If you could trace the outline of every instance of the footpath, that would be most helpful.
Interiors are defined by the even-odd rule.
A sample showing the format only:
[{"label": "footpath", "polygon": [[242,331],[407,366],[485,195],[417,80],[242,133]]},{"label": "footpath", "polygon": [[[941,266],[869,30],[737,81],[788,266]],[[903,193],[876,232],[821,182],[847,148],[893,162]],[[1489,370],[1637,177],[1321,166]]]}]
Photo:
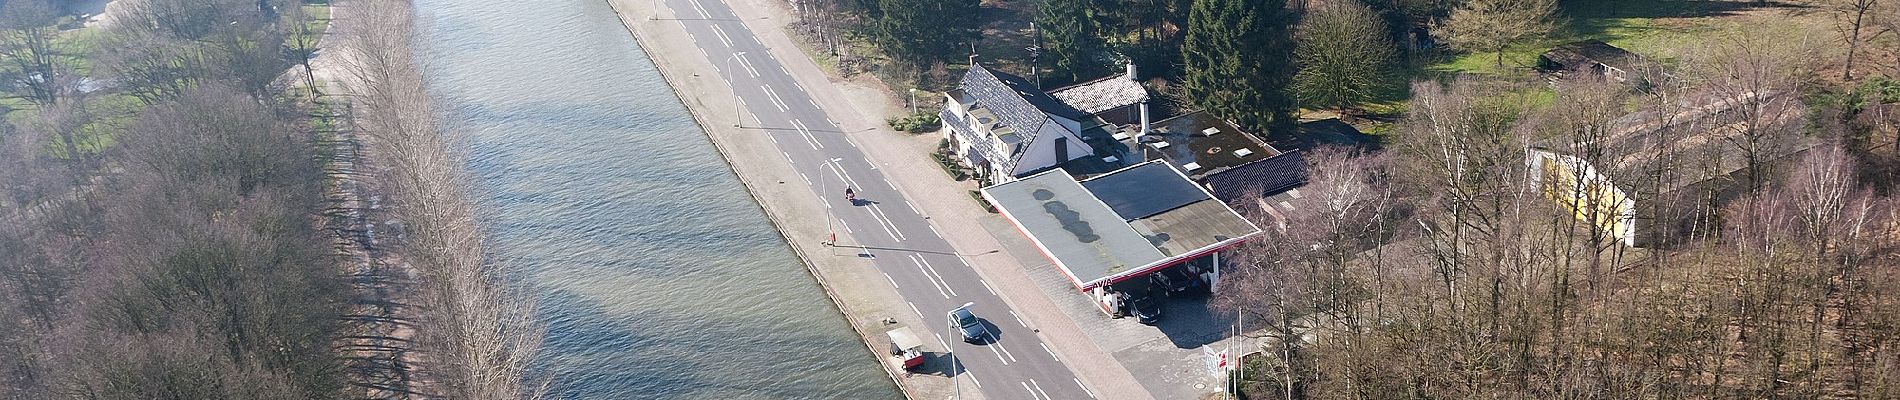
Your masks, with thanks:
[{"label": "footpath", "polygon": [[[1044,264],[1043,260],[1017,260],[983,224],[1002,218],[983,210],[968,194],[976,185],[953,180],[927,155],[936,149],[937,137],[894,132],[884,125],[883,116],[903,114],[902,103],[890,96],[891,91],[873,80],[841,81],[825,73],[788,35],[783,27],[793,19],[780,4],[759,0],[725,0],[746,25],[871,159],[938,229],[945,239],[974,266],[999,294],[1099,399],[1152,399],[1131,373],[1106,351],[1096,345],[1031,279],[1023,266]],[[732,114],[736,100],[708,57],[692,42],[671,10],[657,9],[651,0],[606,0],[628,28],[790,246],[795,251],[907,397],[914,399],[945,399],[959,392],[966,398],[981,398],[968,378],[954,384],[944,373],[945,367],[909,373],[889,362],[885,331],[901,324],[925,333],[938,324],[921,320],[880,273],[850,250],[826,246],[825,210],[770,139],[758,132],[737,128]],[[945,353],[935,342],[925,348],[936,358]],[[930,365],[948,364],[934,359]]]}]

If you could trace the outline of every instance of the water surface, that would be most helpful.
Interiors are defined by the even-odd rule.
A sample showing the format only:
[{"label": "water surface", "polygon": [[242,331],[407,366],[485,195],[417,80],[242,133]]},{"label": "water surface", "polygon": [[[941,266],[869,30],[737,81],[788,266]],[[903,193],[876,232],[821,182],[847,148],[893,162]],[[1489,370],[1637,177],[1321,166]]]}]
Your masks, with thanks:
[{"label": "water surface", "polygon": [[470,160],[494,239],[489,248],[540,292],[541,313],[548,322],[547,348],[538,368],[552,378],[556,398],[895,398],[899,393],[749,197],[608,6],[600,0],[496,1],[416,0],[425,70],[433,96],[469,138]]}]

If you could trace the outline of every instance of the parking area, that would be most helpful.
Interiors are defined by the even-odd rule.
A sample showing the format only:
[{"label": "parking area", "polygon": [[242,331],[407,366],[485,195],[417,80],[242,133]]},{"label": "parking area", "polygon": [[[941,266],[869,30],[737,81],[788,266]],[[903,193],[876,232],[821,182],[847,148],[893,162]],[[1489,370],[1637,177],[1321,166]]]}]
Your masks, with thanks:
[{"label": "parking area", "polygon": [[[1042,255],[1025,238],[1018,237],[999,237],[1007,252],[1028,266],[1027,273],[1039,289],[1085,332],[1095,345],[1110,353],[1132,373],[1152,396],[1158,399],[1198,399],[1220,391],[1219,376],[1208,371],[1202,345],[1225,348],[1234,340],[1229,332],[1232,321],[1231,316],[1218,316],[1208,310],[1205,295],[1171,295],[1161,301],[1162,316],[1154,326],[1140,324],[1135,317],[1109,318],[1087,295],[1080,293],[1062,272]],[[986,222],[991,231],[1005,231],[1015,229],[1003,221]]]}]

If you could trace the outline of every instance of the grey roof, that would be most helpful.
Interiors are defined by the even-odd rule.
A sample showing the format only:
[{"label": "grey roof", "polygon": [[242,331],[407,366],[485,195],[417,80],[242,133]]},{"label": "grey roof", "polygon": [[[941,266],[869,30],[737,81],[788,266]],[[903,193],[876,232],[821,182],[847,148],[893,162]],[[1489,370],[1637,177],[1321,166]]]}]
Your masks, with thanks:
[{"label": "grey roof", "polygon": [[1167,257],[1144,236],[1065,172],[1057,169],[1010,182],[985,188],[981,191],[1003,214],[1023,229],[1037,245],[1074,279],[1077,285],[1089,285],[1112,276],[1161,261]]},{"label": "grey roof", "polygon": [[[1052,115],[1079,121],[1083,117],[1082,113],[1055,99],[1019,77],[998,71],[992,71],[979,65],[973,65],[960,81],[960,89],[973,100],[976,105],[990,110],[997,115],[1003,125],[1014,128],[1022,138],[1021,143],[1031,143],[1040,132],[1043,123]],[[1020,151],[1011,158],[1020,157]]]},{"label": "grey roof", "polygon": [[[1090,288],[1143,275],[1180,261],[1235,244],[1261,230],[1220,201],[1216,200],[1163,162],[1150,162],[1079,182],[1060,168],[982,189],[983,194],[1082,288]],[[1130,210],[1161,210],[1131,219],[1104,200],[1119,196],[1131,201],[1152,201],[1172,207],[1138,205]],[[1127,197],[1143,193],[1129,190],[1155,187],[1192,190],[1196,196]]]},{"label": "grey roof", "polygon": [[1260,230],[1219,200],[1209,198],[1154,215],[1129,222],[1137,231],[1149,239],[1150,243],[1170,257],[1184,255],[1196,250],[1222,242],[1251,235]]},{"label": "grey roof", "polygon": [[1236,204],[1250,195],[1269,196],[1306,184],[1307,176],[1302,151],[1295,150],[1273,157],[1207,175],[1203,179],[1215,196],[1230,204]]},{"label": "grey roof", "polygon": [[[1217,173],[1223,170],[1279,155],[1280,151],[1227,121],[1200,111],[1196,111],[1152,123],[1154,129],[1147,135],[1132,136],[1122,142],[1130,151],[1149,158],[1159,157],[1168,159],[1194,179],[1199,179],[1205,175]],[[1167,142],[1168,146],[1158,149],[1153,146],[1154,142]],[[1196,164],[1200,168],[1189,171],[1186,166],[1189,162]],[[1220,132],[1210,136],[1203,133],[1209,128]]]},{"label": "grey roof", "polygon": [[1049,91],[1050,95],[1082,113],[1094,114],[1139,103],[1148,99],[1148,92],[1140,83],[1121,74],[1111,76]]},{"label": "grey roof", "polygon": [[1148,162],[1085,180],[1080,183],[1112,209],[1125,221],[1131,221],[1151,216],[1211,197],[1166,162]]}]

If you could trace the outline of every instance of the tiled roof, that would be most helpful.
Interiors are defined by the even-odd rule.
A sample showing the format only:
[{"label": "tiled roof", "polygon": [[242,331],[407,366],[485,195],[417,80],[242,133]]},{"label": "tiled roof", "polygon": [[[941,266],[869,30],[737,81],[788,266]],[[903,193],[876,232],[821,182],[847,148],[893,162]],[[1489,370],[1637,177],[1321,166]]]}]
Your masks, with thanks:
[{"label": "tiled roof", "polygon": [[1210,191],[1218,198],[1230,204],[1235,204],[1249,195],[1268,196],[1306,184],[1307,175],[1301,150],[1293,150],[1271,158],[1250,163],[1208,175],[1203,178],[1210,187]]},{"label": "tiled roof", "polygon": [[977,101],[977,105],[992,110],[1004,125],[1012,127],[1023,136],[1021,143],[1032,143],[1049,114],[1071,119],[1080,119],[1082,114],[1043,92],[1019,77],[998,71],[993,71],[978,65],[973,65],[960,81],[960,89]]},{"label": "tiled roof", "polygon": [[1082,113],[1093,114],[1140,103],[1148,98],[1148,92],[1140,83],[1119,74],[1097,80],[1050,91],[1050,95]]}]

